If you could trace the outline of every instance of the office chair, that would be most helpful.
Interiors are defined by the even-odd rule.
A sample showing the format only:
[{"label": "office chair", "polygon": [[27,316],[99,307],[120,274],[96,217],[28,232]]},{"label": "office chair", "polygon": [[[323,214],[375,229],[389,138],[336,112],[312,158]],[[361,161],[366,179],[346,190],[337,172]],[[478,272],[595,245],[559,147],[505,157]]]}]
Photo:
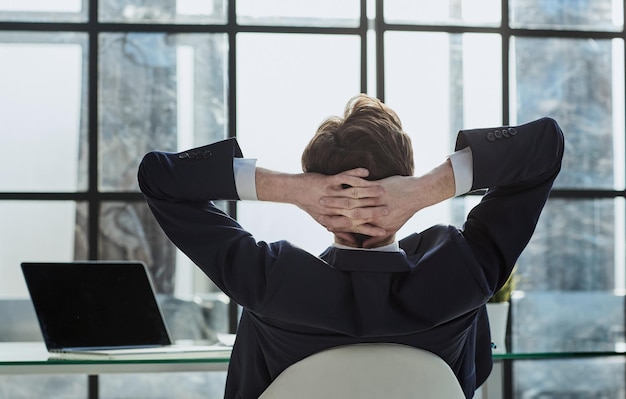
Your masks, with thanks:
[{"label": "office chair", "polygon": [[427,351],[403,345],[393,344],[358,344],[338,347],[323,351],[310,356],[290,366],[279,375],[258,399],[317,399],[321,398],[398,399],[414,398],[419,399],[465,399],[458,381],[448,365],[439,357]]}]

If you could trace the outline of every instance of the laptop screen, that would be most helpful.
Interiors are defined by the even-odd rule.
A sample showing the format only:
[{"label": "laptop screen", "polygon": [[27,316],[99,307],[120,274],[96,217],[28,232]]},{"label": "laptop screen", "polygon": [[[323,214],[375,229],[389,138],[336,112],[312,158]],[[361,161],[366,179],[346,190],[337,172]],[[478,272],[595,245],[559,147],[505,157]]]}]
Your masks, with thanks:
[{"label": "laptop screen", "polygon": [[93,262],[58,263],[22,263],[23,272],[48,351],[70,348],[155,346],[171,344],[145,265],[137,262]]}]

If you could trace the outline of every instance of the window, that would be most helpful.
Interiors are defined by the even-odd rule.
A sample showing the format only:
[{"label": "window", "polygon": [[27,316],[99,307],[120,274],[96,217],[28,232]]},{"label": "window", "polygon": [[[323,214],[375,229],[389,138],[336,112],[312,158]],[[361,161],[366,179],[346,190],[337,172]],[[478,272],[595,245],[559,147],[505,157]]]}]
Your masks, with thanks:
[{"label": "window", "polygon": [[[175,151],[236,135],[246,156],[259,159],[259,166],[297,172],[301,150],[325,116],[340,114],[347,99],[361,91],[377,96],[397,110],[415,145],[416,173],[423,173],[451,152],[458,129],[523,123],[545,115],[557,118],[567,137],[563,168],[531,242],[517,263],[521,282],[512,306],[511,345],[516,350],[610,349],[624,346],[624,291],[626,287],[626,209],[624,1],[618,0],[353,0],[302,2],[283,0],[99,0],[66,0],[19,2],[0,0],[0,188],[0,297],[27,297],[18,264],[25,260],[136,259],[147,263],[160,294],[197,298],[219,309],[215,329],[235,331],[237,305],[224,305],[218,290],[162,234],[139,193],[135,174],[142,155],[152,149]],[[605,377],[625,374],[623,361],[613,363],[601,359],[552,363],[533,360],[512,365],[511,398],[623,397],[624,379]],[[220,204],[261,240],[288,239],[316,254],[330,243],[331,235],[297,209],[282,205],[243,202]],[[400,231],[399,236],[439,223],[460,223],[479,197],[468,194],[419,213]]]}]

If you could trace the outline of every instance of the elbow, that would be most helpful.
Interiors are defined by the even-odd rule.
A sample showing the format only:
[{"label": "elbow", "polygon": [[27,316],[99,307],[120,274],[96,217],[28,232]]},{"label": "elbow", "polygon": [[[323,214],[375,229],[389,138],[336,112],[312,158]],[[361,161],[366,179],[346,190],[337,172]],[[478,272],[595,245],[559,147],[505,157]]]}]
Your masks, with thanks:
[{"label": "elbow", "polygon": [[150,160],[151,152],[145,155],[140,163],[137,174],[137,178],[140,190],[145,194],[148,187],[147,187],[149,172],[148,174]]},{"label": "elbow", "polygon": [[155,152],[150,152],[144,156],[139,166],[137,176],[139,187],[142,193],[147,196],[155,196],[154,194],[159,191],[157,185],[162,179],[159,177],[160,173],[160,163],[158,159],[158,154]]},{"label": "elbow", "polygon": [[564,135],[562,130],[558,123],[554,118],[546,117],[541,120],[544,124],[542,133],[542,137],[547,141],[546,148],[551,148],[553,152],[551,157],[552,163],[550,169],[557,173],[560,171],[564,152]]}]

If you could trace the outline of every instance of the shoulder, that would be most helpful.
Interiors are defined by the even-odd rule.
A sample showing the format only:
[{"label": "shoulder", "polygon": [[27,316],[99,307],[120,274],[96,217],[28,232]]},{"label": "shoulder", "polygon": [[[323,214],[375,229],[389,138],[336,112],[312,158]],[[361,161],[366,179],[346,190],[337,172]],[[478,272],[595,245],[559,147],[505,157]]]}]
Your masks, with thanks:
[{"label": "shoulder", "polygon": [[414,233],[399,241],[400,248],[405,251],[408,255],[415,254],[419,252],[423,252],[427,249],[440,247],[447,242],[451,243],[463,237],[459,229],[455,226],[442,224],[437,224],[419,233]]}]

